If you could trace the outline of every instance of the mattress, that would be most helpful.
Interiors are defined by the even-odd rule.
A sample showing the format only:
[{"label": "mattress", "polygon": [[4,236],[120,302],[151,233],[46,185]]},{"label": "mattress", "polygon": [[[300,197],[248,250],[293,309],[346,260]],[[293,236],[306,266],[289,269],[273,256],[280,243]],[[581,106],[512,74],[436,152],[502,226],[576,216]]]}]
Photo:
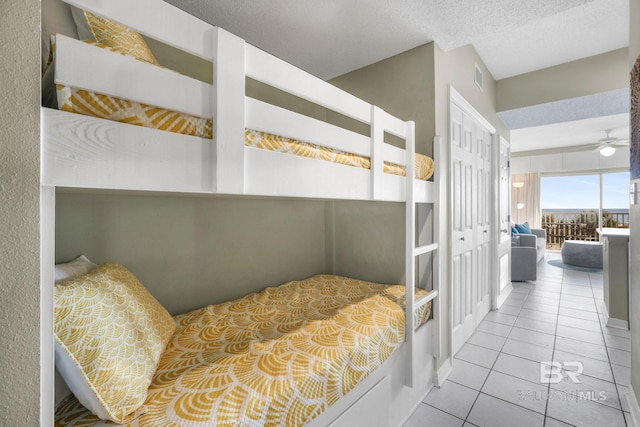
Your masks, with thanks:
[{"label": "mattress", "polygon": [[[367,169],[371,168],[370,158],[365,156],[361,156],[338,150],[267,133],[246,129],[245,132],[245,145],[263,149],[291,154],[304,157],[311,158]],[[426,155],[416,154],[415,161],[415,179],[427,180],[432,176],[435,168],[433,160]],[[388,162],[384,162],[384,172],[390,174],[406,176],[406,172],[404,166],[399,165]]]},{"label": "mattress", "polygon": [[[384,285],[331,275],[318,275],[305,280],[289,282],[230,302],[213,305],[175,317],[177,328],[160,361],[158,369],[153,378],[145,405],[149,411],[127,425],[134,426],[212,426],[298,426],[309,422],[344,395],[388,358],[404,342],[404,286]],[[56,412],[56,426],[116,425],[98,419],[80,405],[73,396],[61,403]],[[430,302],[416,312],[418,325],[428,319],[431,306]]]},{"label": "mattress", "polygon": [[211,120],[161,108],[89,91],[62,85],[56,85],[57,99],[60,110],[146,127],[209,139],[213,138],[213,125]]}]

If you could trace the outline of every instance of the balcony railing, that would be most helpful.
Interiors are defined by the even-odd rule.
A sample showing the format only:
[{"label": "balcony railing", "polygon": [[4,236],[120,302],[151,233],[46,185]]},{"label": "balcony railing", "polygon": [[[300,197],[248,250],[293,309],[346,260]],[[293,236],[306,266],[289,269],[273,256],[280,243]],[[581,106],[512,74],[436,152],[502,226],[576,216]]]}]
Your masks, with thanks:
[{"label": "balcony railing", "polygon": [[[547,232],[547,249],[560,249],[564,240],[580,240],[595,241],[599,240],[597,229],[599,225],[598,217],[598,213],[594,211],[577,213],[573,212],[552,212],[543,214],[542,219],[542,226]],[[615,212],[603,211],[603,227],[618,228],[629,228],[629,212]]]}]

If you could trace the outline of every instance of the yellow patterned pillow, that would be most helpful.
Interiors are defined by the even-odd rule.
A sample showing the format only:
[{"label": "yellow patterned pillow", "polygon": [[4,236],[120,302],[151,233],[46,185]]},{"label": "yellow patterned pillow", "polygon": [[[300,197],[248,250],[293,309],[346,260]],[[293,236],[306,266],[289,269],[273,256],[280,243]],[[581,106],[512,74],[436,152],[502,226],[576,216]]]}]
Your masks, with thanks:
[{"label": "yellow patterned pillow", "polygon": [[161,356],[176,327],[173,318],[153,297],[126,268],[114,263],[102,263],[88,274],[56,285],[55,296],[54,328],[56,344],[56,366],[78,400],[99,417],[121,423],[129,422],[148,410],[143,406],[149,386]]},{"label": "yellow patterned pillow", "polygon": [[97,42],[112,48],[122,53],[131,55],[140,60],[151,63],[155,65],[159,64],[143,38],[139,33],[124,26],[102,17],[97,16],[87,11],[83,11],[76,8],[72,8],[72,15],[76,24],[79,37],[83,39],[87,39],[91,37]]}]

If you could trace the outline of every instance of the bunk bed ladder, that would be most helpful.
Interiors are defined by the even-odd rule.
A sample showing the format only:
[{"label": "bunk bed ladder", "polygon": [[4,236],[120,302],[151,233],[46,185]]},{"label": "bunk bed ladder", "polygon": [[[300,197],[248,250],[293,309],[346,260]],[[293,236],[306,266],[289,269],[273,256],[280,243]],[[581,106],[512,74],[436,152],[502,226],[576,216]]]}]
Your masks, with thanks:
[{"label": "bunk bed ladder", "polygon": [[[439,273],[439,267],[437,233],[438,212],[437,208],[439,195],[438,188],[438,180],[434,176],[433,196],[433,209],[432,214],[434,219],[433,236],[434,243],[416,247],[417,235],[416,217],[415,174],[415,124],[412,120],[406,123],[406,210],[406,220],[405,227],[406,235],[405,272],[406,276],[405,336],[407,347],[407,363],[406,386],[413,387],[415,376],[425,368],[417,366],[418,352],[427,350],[418,348],[415,339],[415,311],[432,300],[432,309],[434,319],[433,332],[434,336],[433,345],[433,352],[436,357],[440,357],[440,339],[437,304]],[[416,259],[420,256],[429,253],[433,253],[433,269],[432,278],[433,288],[427,295],[416,300],[415,296],[416,280]],[[434,140],[434,154],[438,154],[440,138],[436,136]]]}]

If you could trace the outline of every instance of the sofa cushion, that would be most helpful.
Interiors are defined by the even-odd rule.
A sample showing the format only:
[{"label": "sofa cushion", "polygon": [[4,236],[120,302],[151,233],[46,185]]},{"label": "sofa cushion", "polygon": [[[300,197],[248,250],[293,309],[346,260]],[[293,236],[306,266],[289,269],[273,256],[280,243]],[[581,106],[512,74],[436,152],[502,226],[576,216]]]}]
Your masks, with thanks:
[{"label": "sofa cushion", "polygon": [[531,234],[531,228],[528,223],[529,222],[526,222],[522,224],[515,224],[515,227],[518,232],[518,233],[527,234]]}]

